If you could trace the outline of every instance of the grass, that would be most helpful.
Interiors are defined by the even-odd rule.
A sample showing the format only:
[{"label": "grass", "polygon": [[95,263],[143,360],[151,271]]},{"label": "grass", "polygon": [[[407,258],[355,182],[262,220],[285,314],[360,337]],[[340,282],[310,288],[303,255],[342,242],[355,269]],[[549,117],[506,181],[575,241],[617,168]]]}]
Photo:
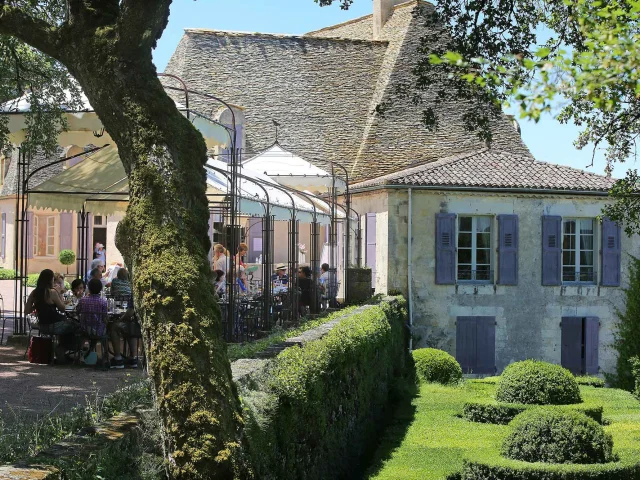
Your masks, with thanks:
[{"label": "grass", "polygon": [[[467,422],[460,415],[464,402],[485,401],[494,395],[496,385],[485,381],[467,381],[455,386],[444,386],[437,384],[422,384],[418,395],[411,404],[398,410],[393,424],[386,432],[374,457],[374,462],[365,478],[381,480],[442,480],[461,470],[464,458],[498,458],[502,441],[509,431],[510,426]],[[640,403],[629,393],[621,390],[580,386],[585,403],[603,405],[606,429],[614,437],[614,452],[618,454],[622,463],[636,462],[640,455]]]},{"label": "grass", "polygon": [[[88,398],[85,405],[79,406],[67,413],[32,416],[13,411],[5,413],[3,421],[0,416],[0,464],[11,463],[23,458],[30,457],[86,427],[93,426],[121,412],[130,411],[139,406],[151,407],[152,403],[150,380],[133,382],[105,397],[95,396]],[[67,460],[59,465],[64,472],[64,478],[76,480],[93,478],[114,479],[132,478],[148,479],[163,478],[163,471],[161,449],[159,442],[158,420],[151,408],[150,413],[143,415],[142,424],[136,436],[122,441],[96,454],[91,454],[87,458]]]},{"label": "grass", "polygon": [[359,307],[353,306],[313,319],[302,319],[297,327],[289,329],[284,329],[280,327],[276,327],[272,333],[266,337],[256,341],[240,344],[229,344],[227,347],[227,354],[231,362],[243,358],[254,358],[255,355],[267,349],[271,346],[284,341],[285,339],[296,336],[306,331],[310,330],[330,321],[348,314]]}]

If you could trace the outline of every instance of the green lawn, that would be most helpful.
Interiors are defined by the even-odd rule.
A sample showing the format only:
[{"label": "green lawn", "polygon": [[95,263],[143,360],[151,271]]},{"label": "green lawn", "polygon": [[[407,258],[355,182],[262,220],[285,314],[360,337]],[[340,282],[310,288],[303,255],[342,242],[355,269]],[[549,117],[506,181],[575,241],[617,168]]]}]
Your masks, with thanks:
[{"label": "green lawn", "polygon": [[[422,384],[418,396],[408,405],[401,406],[396,413],[393,424],[388,428],[374,457],[374,463],[365,478],[397,480],[442,480],[449,474],[461,471],[463,458],[498,456],[503,437],[509,432],[509,426],[473,423],[459,417],[464,403],[493,397],[495,384],[474,381],[467,381],[458,386],[449,387],[436,384]],[[619,453],[621,461],[636,461],[640,456],[640,403],[630,394],[621,390],[587,387],[581,387],[584,403],[597,403],[604,407],[605,428],[613,435],[615,452]]]}]

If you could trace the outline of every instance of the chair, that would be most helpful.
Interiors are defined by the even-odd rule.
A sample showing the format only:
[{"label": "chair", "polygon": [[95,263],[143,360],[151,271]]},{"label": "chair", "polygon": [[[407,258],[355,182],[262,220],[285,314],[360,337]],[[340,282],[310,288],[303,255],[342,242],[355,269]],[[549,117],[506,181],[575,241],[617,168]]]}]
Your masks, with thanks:
[{"label": "chair", "polygon": [[97,342],[101,342],[102,354],[101,362],[104,364],[108,361],[108,336],[106,327],[108,319],[108,313],[88,312],[80,312],[78,316],[79,322],[82,329],[81,336],[90,341],[94,349]]}]

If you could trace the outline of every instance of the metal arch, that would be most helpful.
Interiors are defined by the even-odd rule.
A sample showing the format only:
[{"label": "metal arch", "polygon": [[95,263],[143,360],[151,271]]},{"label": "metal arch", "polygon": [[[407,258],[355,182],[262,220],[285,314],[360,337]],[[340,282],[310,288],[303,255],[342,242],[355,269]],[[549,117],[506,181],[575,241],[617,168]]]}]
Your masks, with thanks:
[{"label": "metal arch", "polygon": [[[190,114],[189,105],[189,91],[184,80],[177,76],[172,74],[162,73],[158,73],[157,76],[171,78],[181,83],[183,87],[183,91],[185,96],[185,105],[187,113],[187,118],[189,121],[189,112]],[[163,88],[169,88],[165,86],[163,84]],[[176,87],[171,87],[172,89]]]}]

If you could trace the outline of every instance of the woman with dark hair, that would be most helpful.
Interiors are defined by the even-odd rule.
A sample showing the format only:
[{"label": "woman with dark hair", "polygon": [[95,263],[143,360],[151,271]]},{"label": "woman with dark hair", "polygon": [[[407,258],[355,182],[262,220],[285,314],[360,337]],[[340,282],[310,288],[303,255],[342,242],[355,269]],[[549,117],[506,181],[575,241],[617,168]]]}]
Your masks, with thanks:
[{"label": "woman with dark hair", "polygon": [[312,275],[311,269],[307,266],[301,266],[298,270],[298,288],[300,289],[301,293],[299,304],[299,312],[300,316],[304,316],[308,313],[308,309],[311,307],[312,281],[311,277]]},{"label": "woman with dark hair", "polygon": [[37,281],[36,287],[30,294],[26,302],[25,311],[28,313],[36,312],[41,332],[61,336],[60,344],[64,346],[66,350],[74,348],[74,334],[78,329],[78,325],[63,314],[65,307],[64,303],[54,285],[54,273],[51,269],[46,269],[41,272]]}]

